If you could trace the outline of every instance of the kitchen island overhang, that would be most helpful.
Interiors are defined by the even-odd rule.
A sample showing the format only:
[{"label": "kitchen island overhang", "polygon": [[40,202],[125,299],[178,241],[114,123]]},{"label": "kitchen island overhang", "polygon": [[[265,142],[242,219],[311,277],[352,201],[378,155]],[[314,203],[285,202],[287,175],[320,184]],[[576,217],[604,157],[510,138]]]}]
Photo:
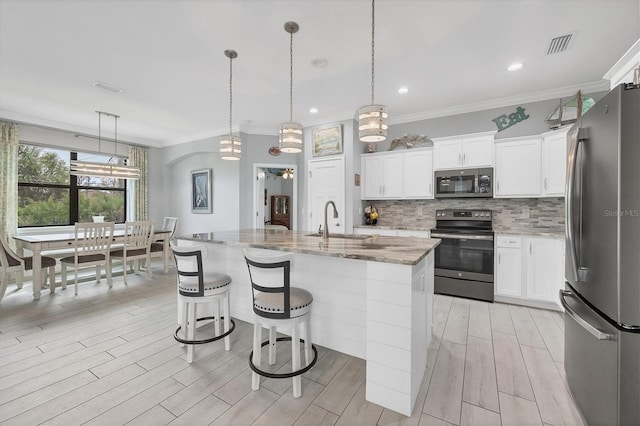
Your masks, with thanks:
[{"label": "kitchen island overhang", "polygon": [[204,269],[228,273],[232,278],[231,291],[231,312],[233,317],[253,323],[251,287],[242,249],[246,247],[265,250],[293,252],[294,256],[291,275],[292,285],[310,290],[314,298],[312,313],[312,340],[316,344],[366,360],[366,400],[410,417],[426,369],[427,361],[427,347],[431,339],[434,251],[440,240],[423,238],[335,235],[327,240],[304,232],[272,230],[241,230],[188,235],[177,237],[180,245],[198,242],[207,244],[209,255]]}]

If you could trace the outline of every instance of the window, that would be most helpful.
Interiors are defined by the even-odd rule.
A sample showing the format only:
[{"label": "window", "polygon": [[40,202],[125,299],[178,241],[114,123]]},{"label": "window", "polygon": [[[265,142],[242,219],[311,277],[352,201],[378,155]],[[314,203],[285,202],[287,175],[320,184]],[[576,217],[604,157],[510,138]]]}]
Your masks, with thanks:
[{"label": "window", "polygon": [[72,176],[69,172],[69,164],[71,159],[99,162],[112,163],[120,160],[118,158],[100,155],[73,152],[57,149],[21,144],[19,148],[18,175],[18,227],[57,225],[69,225],[78,222],[91,222],[94,216],[104,216],[104,221],[124,222],[126,215],[126,181],[121,179],[81,176]]}]

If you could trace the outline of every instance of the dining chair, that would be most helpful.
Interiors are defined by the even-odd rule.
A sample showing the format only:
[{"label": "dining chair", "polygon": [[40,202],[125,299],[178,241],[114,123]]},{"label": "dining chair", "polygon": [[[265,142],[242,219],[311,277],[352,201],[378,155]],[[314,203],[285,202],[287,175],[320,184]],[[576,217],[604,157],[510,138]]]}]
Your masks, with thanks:
[{"label": "dining chair", "polygon": [[101,274],[100,266],[104,264],[106,271],[106,275],[109,287],[112,287],[112,281],[110,263],[110,250],[113,237],[115,224],[112,222],[104,222],[102,223],[75,223],[75,232],[74,255],[65,257],[60,260],[62,268],[62,288],[65,289],[67,282],[67,267],[73,265],[75,272],[75,295],[78,295],[78,271],[79,267],[96,266],[96,282],[99,283]]},{"label": "dining chair", "polygon": [[[164,217],[162,226],[161,230],[170,232],[168,237],[169,241],[172,241],[175,235],[177,229],[178,221],[178,217]],[[151,245],[151,257],[162,257],[165,255],[164,250],[164,245],[162,241],[154,241]]]},{"label": "dining chair", "polygon": [[153,221],[133,221],[125,223],[125,230],[124,243],[122,247],[111,251],[109,261],[109,267],[112,271],[112,262],[114,258],[118,258],[122,259],[123,269],[123,274],[125,285],[127,282],[127,266],[129,261],[136,261],[138,265],[135,270],[139,270],[139,261],[144,259],[147,272],[152,277],[151,262],[151,246],[154,233],[154,226]]},{"label": "dining chair", "polygon": [[[31,256],[27,257],[18,256],[9,246],[4,233],[0,230],[0,261],[1,275],[2,279],[0,285],[0,301],[4,297],[9,281],[10,273],[32,270],[33,266],[33,260]],[[55,269],[56,261],[53,257],[41,256],[41,265],[48,273],[50,281],[50,291],[52,294],[55,290]],[[23,285],[22,281],[16,280],[17,289],[21,289]],[[46,275],[45,280],[46,283]]]}]

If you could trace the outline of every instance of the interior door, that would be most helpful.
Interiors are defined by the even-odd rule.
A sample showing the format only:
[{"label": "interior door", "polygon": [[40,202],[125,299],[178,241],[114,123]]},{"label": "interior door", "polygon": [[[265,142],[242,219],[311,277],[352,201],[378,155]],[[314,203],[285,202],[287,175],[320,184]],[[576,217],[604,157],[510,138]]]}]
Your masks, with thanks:
[{"label": "interior door", "polygon": [[314,232],[318,231],[319,227],[324,221],[324,209],[326,202],[330,200],[334,202],[337,208],[339,216],[338,218],[333,218],[333,210],[330,205],[328,209],[327,220],[330,233],[344,233],[344,227],[346,215],[345,208],[345,177],[344,158],[335,158],[309,161],[309,221],[310,231]]}]

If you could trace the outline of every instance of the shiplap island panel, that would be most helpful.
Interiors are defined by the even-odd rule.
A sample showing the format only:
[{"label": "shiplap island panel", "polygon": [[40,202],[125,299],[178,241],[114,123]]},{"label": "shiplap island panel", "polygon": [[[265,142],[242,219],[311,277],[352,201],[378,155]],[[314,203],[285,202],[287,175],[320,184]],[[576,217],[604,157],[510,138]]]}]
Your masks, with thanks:
[{"label": "shiplap island panel", "polygon": [[302,232],[270,230],[243,230],[226,232],[202,233],[178,237],[179,245],[185,245],[199,242],[207,244],[209,256],[205,261],[205,269],[225,272],[232,277],[231,292],[231,316],[253,323],[251,287],[242,249],[248,247],[272,251],[286,251],[294,253],[291,276],[292,285],[310,290],[314,298],[312,313],[312,336],[314,343],[364,359],[367,363],[366,400],[406,415],[411,415],[427,365],[427,347],[431,338],[434,250],[439,243],[438,239],[376,236],[357,236],[353,238],[330,237],[328,241]]}]

